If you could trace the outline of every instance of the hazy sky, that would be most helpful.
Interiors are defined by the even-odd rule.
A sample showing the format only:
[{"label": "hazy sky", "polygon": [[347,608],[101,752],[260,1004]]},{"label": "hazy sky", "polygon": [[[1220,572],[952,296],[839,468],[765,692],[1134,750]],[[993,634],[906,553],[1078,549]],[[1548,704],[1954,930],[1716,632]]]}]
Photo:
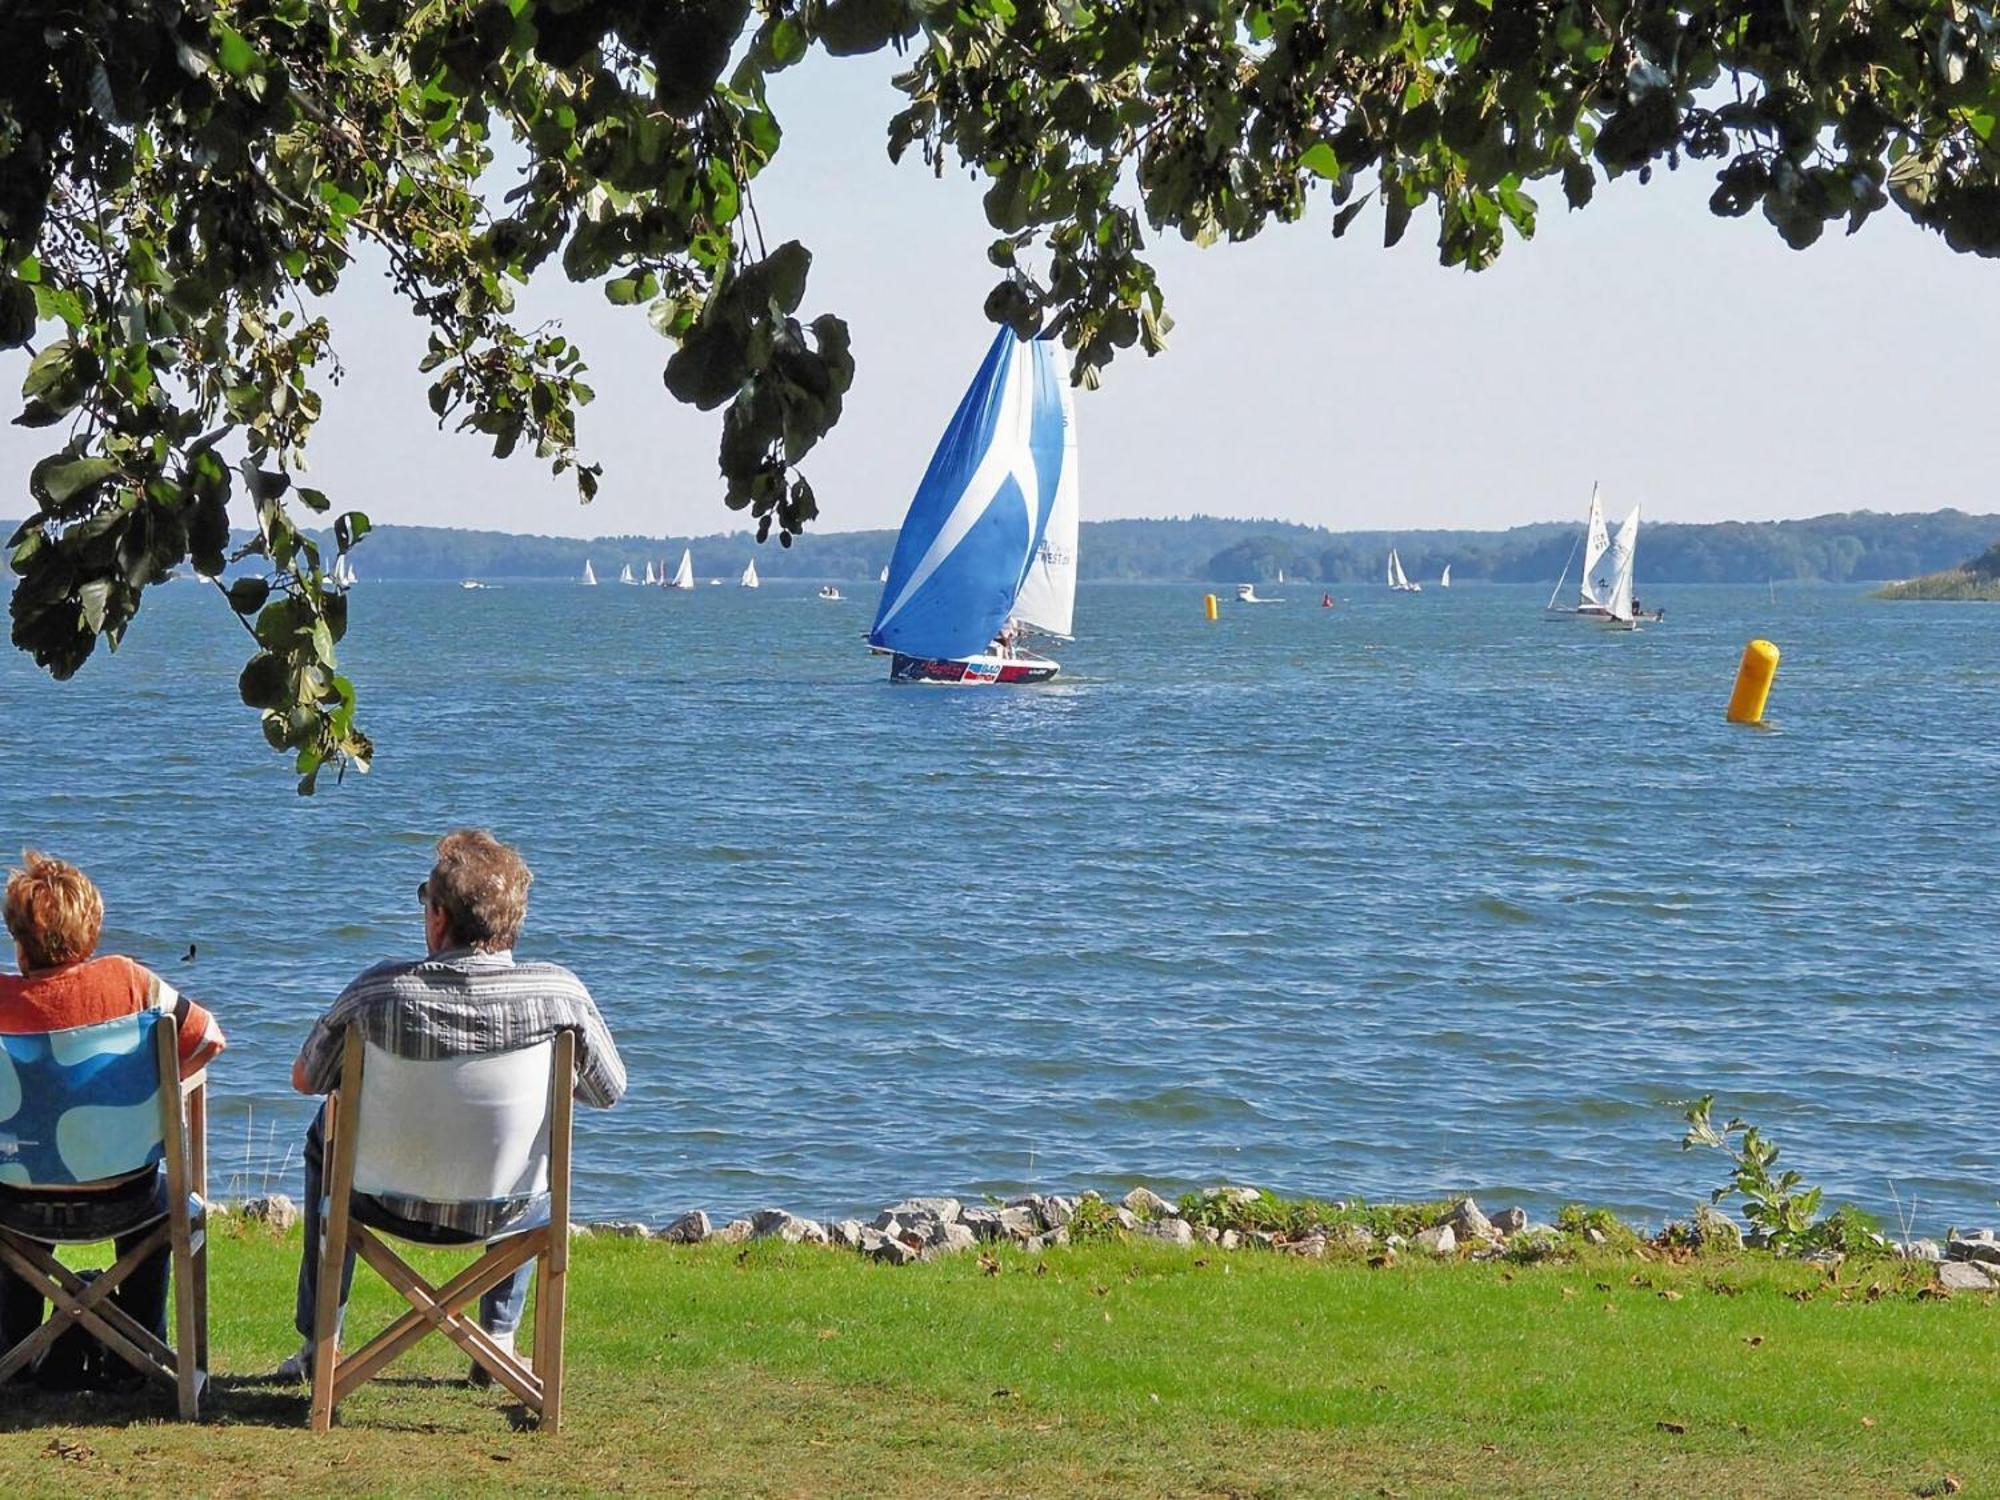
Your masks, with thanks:
[{"label": "hazy sky", "polygon": [[[1642,498],[1651,520],[1761,519],[1848,509],[1992,508],[1986,416],[2000,334],[2000,268],[1959,255],[1887,209],[1856,235],[1792,253],[1762,219],[1718,221],[1705,210],[1713,176],[1700,168],[1603,186],[1589,210],[1570,215],[1554,182],[1537,185],[1540,230],[1477,276],[1437,266],[1433,223],[1420,216],[1398,250],[1384,251],[1375,208],[1336,243],[1325,213],[1244,244],[1197,250],[1173,238],[1156,256],[1176,329],[1163,356],[1121,355],[1099,392],[1079,394],[1085,519],[1208,512],[1352,527],[1496,526],[1581,515],[1592,480],[1602,480],[1613,513]],[[897,104],[887,59],[815,59],[775,80],[785,144],[754,192],[768,241],[801,238],[816,255],[804,312],[847,316],[859,369],[840,427],[807,462],[829,530],[894,525],[991,333],[979,309],[993,281],[977,181],[887,162],[884,129]],[[733,527],[715,473],[716,418],[679,407],[660,384],[668,347],[636,310],[610,308],[597,288],[538,284],[523,305],[559,318],[584,345],[598,399],[582,416],[582,446],[607,467],[601,497],[587,509],[529,458],[498,464],[477,436],[438,433],[424,402],[421,328],[372,276],[356,273],[334,303],[337,345],[347,370],[312,445],[316,484],[377,520],[573,534],[702,532]],[[17,488],[47,435],[2,427],[0,463]],[[0,362],[10,386],[25,361]]]}]

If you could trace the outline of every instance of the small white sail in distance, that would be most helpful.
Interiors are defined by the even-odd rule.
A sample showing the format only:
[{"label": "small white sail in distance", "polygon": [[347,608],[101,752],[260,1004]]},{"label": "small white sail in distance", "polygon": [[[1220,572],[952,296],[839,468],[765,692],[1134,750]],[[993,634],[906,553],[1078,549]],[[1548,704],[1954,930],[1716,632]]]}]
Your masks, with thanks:
[{"label": "small white sail in distance", "polygon": [[739,587],[750,589],[760,588],[760,579],[756,569],[754,557],[747,564],[739,580]]},{"label": "small white sail in distance", "polygon": [[889,572],[888,566],[884,565],[881,569],[878,578],[878,583],[886,584],[888,580]]},{"label": "small white sail in distance", "polygon": [[683,556],[669,586],[677,589],[690,590],[694,588],[694,575],[691,557],[691,549],[684,549]]},{"label": "small white sail in distance", "polygon": [[596,587],[598,581],[591,562],[587,557],[583,571],[582,582],[584,586]]},{"label": "small white sail in distance", "polygon": [[655,585],[659,581],[652,562],[649,558],[645,565],[645,573],[643,581],[645,585]]},{"label": "small white sail in distance", "polygon": [[1605,602],[1605,607],[1611,618],[1622,623],[1632,623],[1634,615],[1634,579],[1636,544],[1640,521],[1640,506],[1636,504],[1621,526],[1611,547],[1613,574],[1609,598]]},{"label": "small white sail in distance", "polygon": [[1388,586],[1394,591],[1415,591],[1402,566],[1397,550],[1393,548],[1390,551],[1387,564]]},{"label": "small white sail in distance", "polygon": [[1608,536],[1598,487],[1594,482],[1586,528],[1583,563],[1579,591],[1579,608],[1587,609],[1601,607],[1606,603],[1597,596],[1593,582],[1593,572],[1611,545]]},{"label": "small white sail in distance", "polygon": [[1439,580],[1439,588],[1444,589],[1449,589],[1451,585],[1451,566],[1448,562],[1444,567]]}]

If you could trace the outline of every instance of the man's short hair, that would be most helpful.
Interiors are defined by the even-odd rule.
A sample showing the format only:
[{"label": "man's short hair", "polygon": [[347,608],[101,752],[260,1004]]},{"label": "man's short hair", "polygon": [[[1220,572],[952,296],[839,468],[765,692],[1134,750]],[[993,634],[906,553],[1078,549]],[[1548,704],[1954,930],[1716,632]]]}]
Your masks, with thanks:
[{"label": "man's short hair", "polygon": [[10,870],[4,893],[5,928],[23,952],[28,968],[45,969],[88,959],[95,950],[103,920],[103,898],[95,885],[78,867],[31,850],[25,850],[20,868]]},{"label": "man's short hair", "polygon": [[483,829],[464,828],[450,831],[437,843],[436,860],[427,882],[427,900],[444,913],[451,933],[459,942],[480,951],[509,950],[515,945],[525,914],[532,875],[518,852]]}]

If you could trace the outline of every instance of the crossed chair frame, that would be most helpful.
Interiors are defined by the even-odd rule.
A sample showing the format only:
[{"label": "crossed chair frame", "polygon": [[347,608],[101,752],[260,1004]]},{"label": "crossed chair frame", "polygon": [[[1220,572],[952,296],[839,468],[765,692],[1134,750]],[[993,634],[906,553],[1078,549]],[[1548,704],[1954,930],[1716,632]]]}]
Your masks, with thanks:
[{"label": "crossed chair frame", "polygon": [[[548,1107],[549,1218],[547,1224],[505,1236],[441,1286],[431,1283],[394,1252],[383,1235],[352,1214],[365,1052],[363,1032],[357,1023],[346,1030],[339,1087],[327,1099],[326,1135],[331,1160],[314,1325],[311,1430],[328,1432],[340,1402],[432,1332],[443,1334],[537,1415],[543,1432],[559,1432],[562,1416],[564,1319],[568,1268],[575,1036],[565,1029],[554,1038]],[[408,1310],[351,1355],[338,1348],[341,1272],[349,1246],[409,1304]],[[531,1259],[537,1263],[532,1365],[500,1347],[463,1309]]]},{"label": "crossed chair frame", "polygon": [[[90,1282],[58,1261],[46,1244],[0,1226],[0,1261],[39,1291],[52,1307],[51,1314],[36,1331],[0,1356],[0,1383],[14,1376],[69,1329],[80,1324],[134,1369],[175,1389],[181,1419],[197,1419],[208,1381],[208,1269],[205,1212],[198,1221],[190,1197],[205,1202],[207,1186],[206,1135],[207,1105],[205,1068],[184,1080],[180,1078],[177,1027],[164,1020],[153,1027],[157,1063],[167,1210],[142,1241]],[[113,1292],[164,1245],[169,1250],[175,1340],[171,1347],[108,1299]]]}]

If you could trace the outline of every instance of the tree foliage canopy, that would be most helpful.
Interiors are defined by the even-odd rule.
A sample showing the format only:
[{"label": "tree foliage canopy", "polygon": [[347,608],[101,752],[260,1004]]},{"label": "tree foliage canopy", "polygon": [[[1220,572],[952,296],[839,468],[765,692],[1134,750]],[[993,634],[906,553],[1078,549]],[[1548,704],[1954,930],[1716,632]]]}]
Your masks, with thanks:
[{"label": "tree foliage canopy", "polygon": [[[240,691],[310,789],[321,766],[364,762],[372,751],[335,658],[348,607],[303,519],[335,502],[297,480],[326,389],[340,378],[331,329],[307,299],[335,289],[363,245],[385,255],[397,291],[429,328],[430,406],[441,424],[481,433],[503,458],[524,446],[591,497],[599,472],[575,446],[575,410],[591,398],[580,352],[559,332],[516,319],[513,289],[550,262],[642,315],[672,344],[662,374],[673,397],[720,414],[723,499],[785,542],[818,514],[801,462],[835,422],[855,371],[841,319],[805,315],[808,249],[763,243],[750,188],[781,145],[767,80],[799,62],[898,48],[908,59],[888,149],[983,174],[999,280],[986,304],[993,320],[1064,338],[1086,385],[1124,348],[1159,349],[1167,326],[1147,236],[1240,240],[1325,202],[1338,236],[1375,200],[1390,244],[1431,204],[1443,263],[1479,269],[1536,223],[1531,185],[1553,179],[1574,209],[1606,178],[1699,160],[1715,170],[1717,214],[1761,213],[1795,247],[1893,203],[1959,250],[2000,254],[1995,12],[1965,3],[1713,0],[753,0],[15,0],[0,17],[0,347],[28,351],[18,424],[49,429],[53,450],[28,476],[34,512],[12,539],[14,643],[60,677],[124,633],[148,588],[180,564],[221,574],[233,497],[255,517],[248,553],[264,570],[224,591],[254,643]],[[368,519],[351,509],[333,518],[338,550],[360,542]],[[504,192],[489,191],[501,143],[520,166]]]}]

